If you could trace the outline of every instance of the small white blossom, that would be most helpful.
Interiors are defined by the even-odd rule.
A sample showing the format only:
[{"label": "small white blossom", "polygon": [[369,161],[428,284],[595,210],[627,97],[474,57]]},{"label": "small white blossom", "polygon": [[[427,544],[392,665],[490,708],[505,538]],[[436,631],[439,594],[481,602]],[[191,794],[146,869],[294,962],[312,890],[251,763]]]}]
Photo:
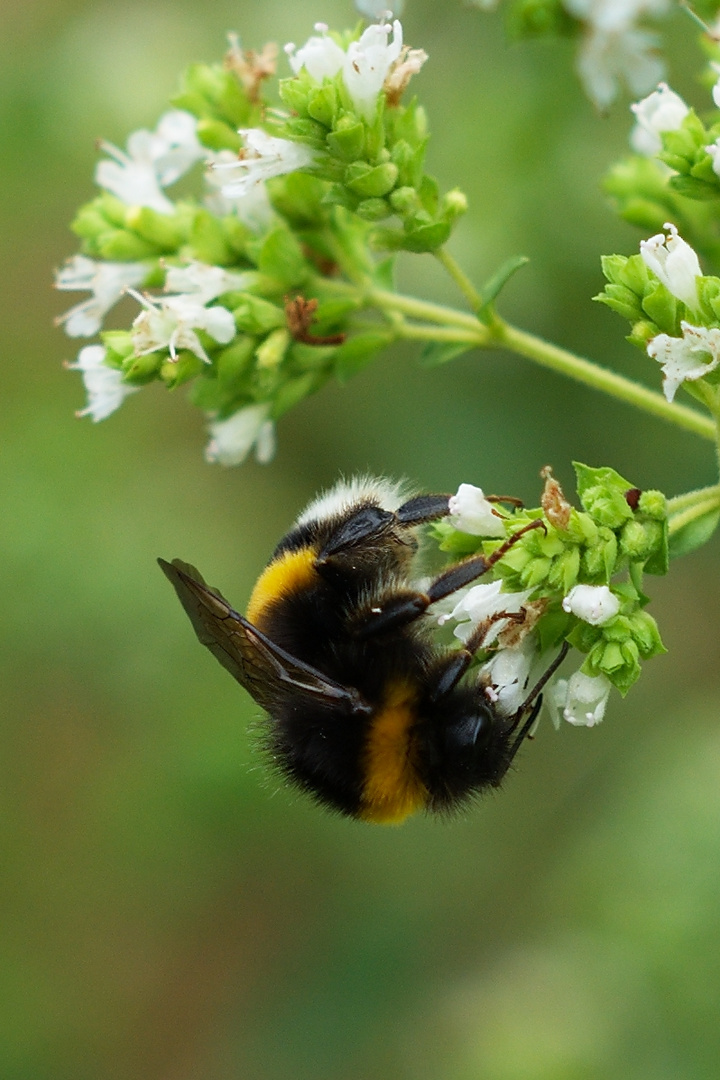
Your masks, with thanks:
[{"label": "small white blossom", "polygon": [[704,148],[711,158],[713,171],[720,177],[720,137],[718,137],[714,143],[708,145]]},{"label": "small white blossom", "polygon": [[457,493],[449,499],[449,520],[454,528],[472,535],[486,537],[504,537],[505,531],[503,520],[491,503],[485,498],[482,489],[470,484],[460,484]]},{"label": "small white blossom", "polygon": [[256,273],[231,271],[224,268],[193,261],[186,266],[180,267],[168,267],[164,287],[166,292],[192,294],[200,303],[205,304],[226,292],[245,290],[256,278]]},{"label": "small white blossom", "polygon": [[228,185],[223,171],[229,165],[238,166],[238,155],[227,149],[214,154],[209,161],[210,166],[206,172],[205,178],[209,191],[205,198],[205,205],[218,217],[234,214],[249,228],[256,233],[264,232],[270,226],[273,216],[273,211],[264,182],[258,182],[248,188],[239,196],[228,198],[222,189]]},{"label": "small white blossom", "polygon": [[699,305],[696,278],[702,274],[697,254],[692,247],[679,236],[676,226],[671,223],[665,223],[664,227],[670,235],[658,234],[640,243],[640,254],[647,267],[655,274],[670,293],[694,311]]},{"label": "small white blossom", "polygon": [[554,723],[557,728],[561,717],[573,725],[591,727],[601,722],[604,716],[607,702],[611,688],[611,683],[603,674],[592,678],[577,670],[568,680],[558,678],[546,691],[546,699],[550,707],[554,712]]},{"label": "small white blossom", "polygon": [[[712,93],[713,101],[716,107],[720,108],[720,63],[711,60],[710,66],[718,78],[712,89]],[[717,34],[717,26],[713,34]],[[713,32],[712,27],[711,29],[711,35]]]},{"label": "small white blossom", "polygon": [[127,288],[140,285],[147,274],[147,267],[141,263],[98,262],[81,255],[76,255],[68,261],[62,269],[56,273],[55,287],[62,291],[90,290],[93,295],[70,309],[56,320],[57,325],[63,325],[69,337],[91,337],[100,330],[105,315],[121,297]]},{"label": "small white blossom", "polygon": [[105,346],[91,345],[83,348],[80,352],[75,363],[67,364],[68,370],[76,370],[81,372],[88,399],[87,406],[76,414],[80,417],[90,416],[94,422],[101,421],[115,411],[130,394],[135,393],[138,388],[127,385],[122,380],[122,373],[118,370],[107,366],[104,362],[106,354]]},{"label": "small white blossom", "polygon": [[[459,624],[454,628],[454,635],[463,642],[467,642],[477,626],[484,621],[501,612],[511,614],[520,613],[530,597],[530,591],[512,592],[501,592],[502,582],[498,580],[487,584],[482,583],[471,587],[455,605],[450,613],[439,615],[438,622],[442,625],[451,618]],[[507,619],[497,619],[492,625],[483,643],[484,647],[490,645],[508,624]]]},{"label": "small white blossom", "polygon": [[399,20],[395,19],[391,27],[387,24],[373,24],[365,30],[359,40],[351,43],[346,53],[343,70],[343,79],[357,109],[366,120],[372,120],[378,96],[392,67],[401,56],[403,48],[402,26]]},{"label": "small white blossom", "polygon": [[227,466],[234,466],[242,463],[254,447],[256,459],[262,464],[269,462],[274,455],[276,446],[274,422],[269,419],[270,404],[257,404],[248,406],[226,419],[211,421],[209,425],[210,440],[205,451],[206,461]]},{"label": "small white blossom", "polygon": [[533,633],[527,636],[517,647],[499,649],[480,670],[479,681],[486,686],[486,693],[500,715],[506,717],[514,715],[524,703],[532,686],[531,675],[539,659],[537,635]]},{"label": "small white blossom", "polygon": [[660,334],[647,343],[647,353],[661,364],[663,372],[663,390],[668,401],[672,401],[679,386],[686,380],[692,381],[704,377],[720,365],[720,329],[716,328],[696,327],[682,320],[681,325],[683,338],[673,338],[666,334]]},{"label": "small white blossom", "polygon": [[565,611],[574,615],[593,626],[599,626],[609,621],[617,615],[620,608],[620,600],[607,586],[575,585],[563,599],[562,606]]},{"label": "small white blossom", "polygon": [[164,214],[174,213],[174,206],[161,189],[175,182],[197,161],[208,156],[208,151],[198,141],[196,131],[197,121],[191,114],[180,110],[173,110],[162,116],[154,132],[142,129],[131,134],[128,140],[126,153],[106,141],[100,143],[101,148],[111,159],[98,162],[95,174],[96,183],[109,191],[127,205],[148,207]]},{"label": "small white blossom", "polygon": [[315,159],[314,151],[299,143],[268,135],[263,129],[239,129],[245,145],[242,155],[231,163],[219,162],[212,167],[217,170],[232,170],[239,171],[240,175],[229,182],[223,182],[221,189],[223,195],[230,199],[246,195],[256,185],[272,177],[285,174],[311,165]]},{"label": "small white blossom", "polygon": [[662,151],[661,133],[679,129],[690,110],[682,98],[665,83],[660,83],[652,93],[636,104],[630,105],[636,119],[636,125],[631,134],[630,139],[631,146],[637,153],[651,157]]},{"label": "small white blossom", "polygon": [[638,28],[636,24],[642,16],[657,16],[665,14],[669,7],[669,0],[563,0],[569,13],[586,24],[586,31],[578,57],[578,72],[588,95],[599,108],[607,108],[615,98],[621,81],[626,83],[634,95],[644,94],[662,78],[664,65],[655,53],[658,43],[657,35]]},{"label": "small white blossom", "polygon": [[345,62],[345,51],[329,36],[327,24],[319,23],[314,27],[322,36],[311,36],[305,44],[298,50],[294,44],[290,43],[284,47],[294,74],[298,75],[304,66],[310,76],[318,82],[322,82],[324,78],[331,78],[341,70]]},{"label": "small white blossom", "polygon": [[168,349],[172,359],[176,360],[178,350],[189,350],[206,363],[211,363],[195,331],[201,329],[221,344],[228,344],[236,334],[236,327],[232,313],[221,306],[205,307],[195,295],[178,295],[154,300],[130,291],[145,309],[134,320],[131,334],[136,356],[142,356],[161,349]]}]

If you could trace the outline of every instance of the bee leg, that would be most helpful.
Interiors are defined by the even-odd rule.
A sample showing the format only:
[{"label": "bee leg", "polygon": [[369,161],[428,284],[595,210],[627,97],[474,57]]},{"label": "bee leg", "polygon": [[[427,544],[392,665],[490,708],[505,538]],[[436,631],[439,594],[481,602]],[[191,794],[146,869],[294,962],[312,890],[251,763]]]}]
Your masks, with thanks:
[{"label": "bee leg", "polygon": [[427,494],[412,498],[399,507],[395,514],[397,522],[404,526],[415,526],[439,519],[449,514],[449,501],[452,496],[437,494]]},{"label": "bee leg", "polygon": [[533,529],[538,528],[546,529],[542,519],[535,519],[512,535],[498,548],[489,556],[475,555],[451,567],[436,577],[430,586],[427,592],[430,604],[444,598],[480,577],[505,555],[524,534]]},{"label": "bee leg", "polygon": [[515,729],[529,709],[529,714],[522,724],[510,747],[504,768],[493,782],[493,786],[498,786],[509,768],[521,745],[531,732],[541,709],[543,700],[541,691],[566,657],[570,647],[568,642],[564,641],[557,656],[549,666],[515,714],[511,719],[510,733]]},{"label": "bee leg", "polygon": [[474,556],[452,567],[435,578],[426,592],[399,591],[368,611],[362,621],[355,624],[352,632],[359,638],[369,637],[376,633],[383,633],[409,623],[421,616],[431,604],[451,594],[481,576],[489,569],[528,531],[537,527],[546,528],[540,518],[531,522],[510,537],[489,556]]},{"label": "bee leg", "polygon": [[431,700],[436,701],[454,689],[469,667],[475,654],[483,645],[488,634],[495,622],[508,620],[514,622],[522,622],[525,616],[523,612],[501,612],[489,616],[478,624],[462,648],[454,651],[444,658],[438,666]]}]

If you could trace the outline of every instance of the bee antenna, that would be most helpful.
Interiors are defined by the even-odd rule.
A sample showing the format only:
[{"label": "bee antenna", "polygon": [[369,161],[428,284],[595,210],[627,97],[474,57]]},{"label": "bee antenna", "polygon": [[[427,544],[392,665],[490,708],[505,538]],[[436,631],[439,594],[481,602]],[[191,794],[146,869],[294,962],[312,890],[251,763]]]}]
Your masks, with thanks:
[{"label": "bee antenna", "polygon": [[509,767],[518,751],[520,746],[528,735],[536,721],[542,705],[542,691],[549,680],[564,660],[570,648],[569,643],[565,641],[559,651],[557,656],[534,686],[524,702],[513,716],[509,732],[514,732],[518,727],[525,716],[530,711],[521,726],[511,745],[503,775]]}]

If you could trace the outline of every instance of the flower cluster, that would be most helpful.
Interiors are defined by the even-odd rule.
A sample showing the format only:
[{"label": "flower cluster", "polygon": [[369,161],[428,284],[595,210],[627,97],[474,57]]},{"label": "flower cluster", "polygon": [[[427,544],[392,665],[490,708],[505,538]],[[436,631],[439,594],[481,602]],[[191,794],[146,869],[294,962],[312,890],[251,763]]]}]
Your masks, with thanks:
[{"label": "flower cluster", "polygon": [[603,268],[608,284],[597,299],[628,319],[633,326],[628,339],[662,365],[664,395],[671,402],[681,384],[701,399],[706,391],[713,393],[717,377],[714,373],[720,364],[720,277],[703,276],[697,253],[681,238],[674,224],[666,223],[667,233],[654,236],[640,244],[640,254],[629,257],[616,255],[603,258]]},{"label": "flower cluster", "polygon": [[456,556],[480,552],[489,556],[514,533],[523,534],[492,567],[490,580],[468,588],[438,619],[441,624],[453,621],[455,637],[480,647],[480,679],[501,714],[514,714],[565,641],[585,655],[582,665],[568,680],[556,680],[545,697],[553,712],[572,723],[592,726],[600,721],[612,686],[625,694],[640,674],[640,662],[664,651],[655,620],[644,610],[647,600],[642,587],[642,573],[664,574],[668,564],[667,502],[659,491],[640,491],[610,468],[595,469],[575,464],[581,510],[570,505],[547,469],[541,509],[502,511],[497,499],[487,499],[480,489],[463,484],[452,501],[450,518],[432,527],[442,549]]},{"label": "flower cluster", "polygon": [[[237,465],[254,448],[258,460],[269,461],[275,446],[274,423],[286,411],[332,378],[347,379],[394,339],[390,321],[370,323],[361,313],[362,303],[342,282],[390,283],[392,260],[376,261],[372,251],[434,251],[445,242],[465,200],[457,191],[443,198],[423,167],[427,135],[425,115],[417,103],[401,105],[403,90],[428,57],[404,44],[401,23],[381,21],[356,34],[334,35],[322,24],[303,46],[284,49],[291,74],[278,84],[287,111],[269,108],[262,100],[263,85],[274,74],[277,49],[268,45],[260,54],[243,51],[234,37],[223,65],[194,65],[185,73],[180,91],[154,129],[133,132],[123,150],[103,141],[95,178],[100,193],[80,209],[72,225],[83,247],[56,275],[57,289],[90,293],[57,320],[71,338],[101,336],[68,367],[81,372],[89,400],[81,413],[97,421],[110,415],[133,390],[156,379],[172,389],[191,381],[191,400],[206,413],[209,429],[208,460]],[[130,329],[103,328],[107,315],[124,296],[137,305]]]}]

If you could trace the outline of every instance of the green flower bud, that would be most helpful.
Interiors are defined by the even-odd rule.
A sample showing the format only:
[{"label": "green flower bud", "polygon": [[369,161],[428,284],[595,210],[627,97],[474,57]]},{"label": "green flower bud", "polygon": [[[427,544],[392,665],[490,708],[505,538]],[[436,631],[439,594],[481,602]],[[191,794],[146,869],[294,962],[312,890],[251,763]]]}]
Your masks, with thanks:
[{"label": "green flower bud", "polygon": [[238,152],[242,146],[242,142],[237,130],[221,120],[204,118],[198,121],[197,128],[197,135],[200,142],[211,150],[218,151],[225,149]]},{"label": "green flower bud", "polygon": [[313,89],[310,93],[307,100],[307,111],[311,119],[315,120],[326,128],[332,128],[339,107],[337,90],[332,83],[326,82],[323,86]]},{"label": "green flower bud", "polygon": [[279,92],[282,101],[288,106],[291,111],[301,117],[307,116],[307,106],[309,95],[314,89],[316,85],[306,71],[302,70],[298,76],[279,80],[278,88]]},{"label": "green flower bud", "polygon": [[657,624],[654,618],[644,610],[637,610],[630,618],[632,636],[643,659],[647,659],[655,655],[662,654],[667,651],[663,645]]},{"label": "green flower bud", "polygon": [[617,541],[615,535],[609,527],[601,527],[598,531],[598,536],[595,544],[586,548],[582,556],[582,565],[584,573],[593,580],[609,581],[614,571],[617,560]]},{"label": "green flower bud", "polygon": [[678,300],[659,282],[654,289],[646,294],[642,302],[643,310],[662,332],[673,335],[679,332],[678,308]]},{"label": "green flower bud", "polygon": [[416,212],[420,207],[418,196],[415,188],[407,186],[394,189],[389,197],[390,204],[395,212],[402,216],[412,212]]},{"label": "green flower bud", "polygon": [[123,377],[125,382],[132,385],[143,385],[155,380],[162,363],[168,355],[160,351],[155,351],[138,357],[133,355],[126,358],[122,364]]},{"label": "green flower bud", "polygon": [[647,343],[661,331],[658,325],[648,320],[638,320],[632,327],[631,333],[627,339],[630,343],[641,349],[645,354]]},{"label": "green flower bud", "polygon": [[171,215],[161,214],[151,208],[135,206],[129,207],[125,215],[126,225],[144,239],[155,245],[159,249],[166,252],[174,252],[186,241],[188,233],[188,222],[186,216],[177,214]]},{"label": "green flower bud", "polygon": [[135,352],[131,332],[120,330],[111,330],[101,332],[101,339],[106,348],[105,362],[112,366],[120,368],[123,362]]},{"label": "green flower bud", "polygon": [[536,587],[542,583],[546,579],[551,567],[551,560],[547,558],[531,558],[530,560],[520,575],[521,582],[524,589],[531,589]]},{"label": "green flower bud", "polygon": [[161,365],[159,371],[160,377],[169,389],[174,389],[194,378],[198,375],[204,366],[203,362],[193,353],[188,350],[181,350],[177,355],[176,361],[166,358]]},{"label": "green flower bud", "polygon": [[257,251],[257,266],[262,273],[276,280],[283,289],[296,287],[302,284],[307,277],[308,269],[299,241],[286,225],[280,224],[268,232],[263,238]]},{"label": "green flower bud", "polygon": [[449,221],[453,220],[467,212],[468,206],[467,196],[459,188],[455,188],[444,194],[441,205],[441,213],[445,220]]},{"label": "green flower bud", "polygon": [[207,210],[202,208],[195,211],[190,231],[189,241],[192,254],[197,260],[211,265],[224,266],[232,265],[235,261],[235,256],[230,246],[221,221]]},{"label": "green flower bud", "polygon": [[220,352],[215,359],[214,365],[218,382],[226,387],[233,386],[240,388],[243,378],[253,366],[257,344],[257,340],[251,336],[240,334],[235,338],[231,344]]},{"label": "green flower bud", "polygon": [[142,238],[136,234],[124,229],[113,229],[100,234],[96,239],[97,253],[109,261],[140,261],[160,254],[163,250],[153,243]]},{"label": "green flower bud", "polygon": [[327,148],[332,155],[345,162],[353,162],[363,157],[365,146],[365,127],[354,115],[346,115],[337,122],[334,130],[327,135],[326,140]]},{"label": "green flower bud", "polygon": [[294,141],[300,142],[310,146],[315,149],[324,149],[327,135],[326,128],[320,123],[309,118],[298,118],[288,119],[283,126],[282,135]]},{"label": "green flower bud", "polygon": [[284,310],[265,299],[248,294],[244,294],[242,303],[233,310],[236,325],[241,332],[251,335],[265,335],[276,329],[286,327],[286,319]]},{"label": "green flower bud", "polygon": [[638,504],[638,510],[644,515],[658,521],[664,521],[667,516],[667,501],[665,496],[662,492],[655,490],[646,490],[641,493]]},{"label": "green flower bud", "polygon": [[392,190],[398,177],[398,167],[391,162],[372,167],[366,162],[356,161],[348,166],[345,172],[344,183],[352,193],[364,198],[372,198],[384,196]]},{"label": "green flower bud", "polygon": [[604,292],[593,298],[607,306],[632,323],[641,319],[643,314],[639,298],[635,293],[624,285],[610,284],[605,287]]},{"label": "green flower bud", "polygon": [[620,552],[633,561],[643,561],[659,548],[662,542],[664,532],[663,523],[652,521],[643,522],[634,518],[623,526],[619,536]]},{"label": "green flower bud", "polygon": [[580,566],[580,550],[575,544],[565,550],[559,557],[555,559],[548,575],[548,585],[566,595],[577,582]]},{"label": "green flower bud", "polygon": [[270,333],[256,351],[257,367],[264,369],[272,369],[278,367],[282,361],[291,339],[289,330],[285,327],[277,329]]},{"label": "green flower bud", "polygon": [[364,220],[369,221],[380,221],[392,215],[392,208],[388,200],[380,198],[369,198],[360,201],[356,206],[355,213]]},{"label": "green flower bud", "polygon": [[584,506],[598,525],[614,529],[619,527],[632,516],[632,511],[622,493],[602,485],[598,485],[585,490],[582,500]]}]

